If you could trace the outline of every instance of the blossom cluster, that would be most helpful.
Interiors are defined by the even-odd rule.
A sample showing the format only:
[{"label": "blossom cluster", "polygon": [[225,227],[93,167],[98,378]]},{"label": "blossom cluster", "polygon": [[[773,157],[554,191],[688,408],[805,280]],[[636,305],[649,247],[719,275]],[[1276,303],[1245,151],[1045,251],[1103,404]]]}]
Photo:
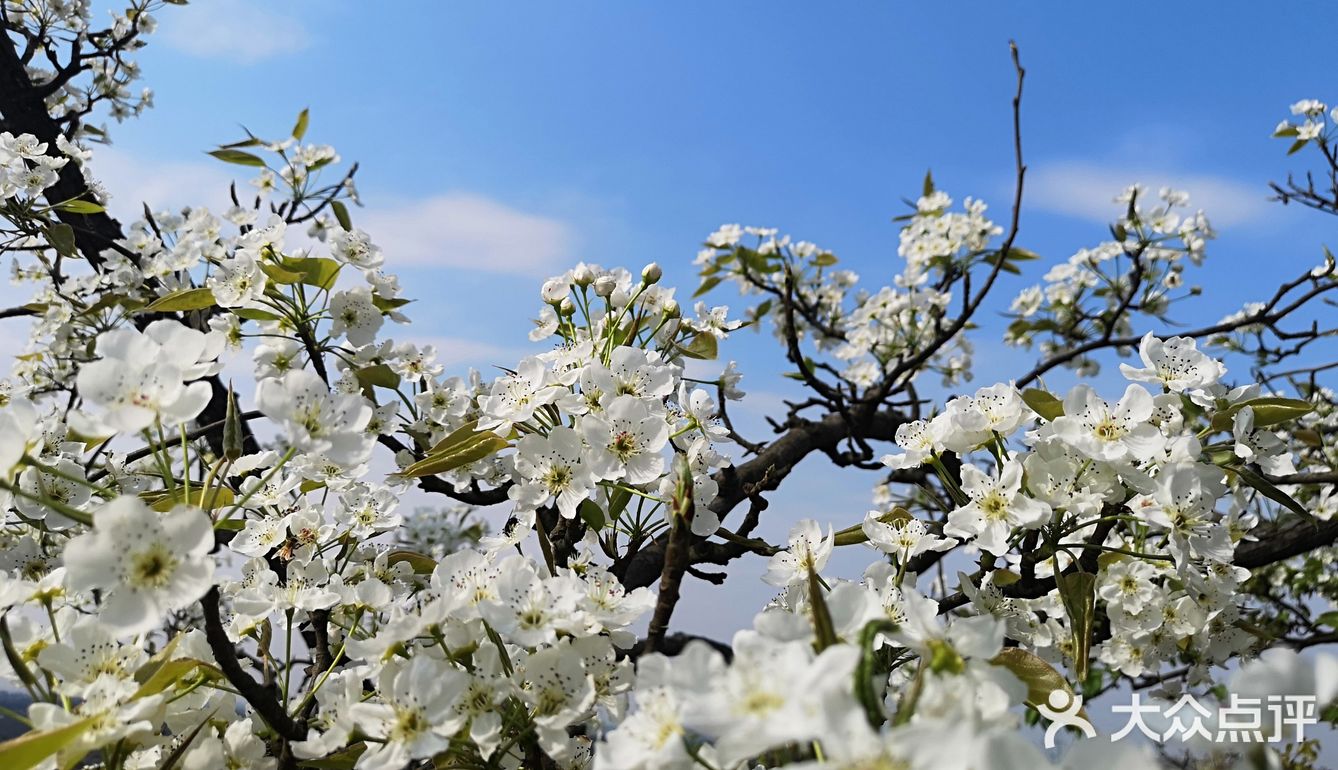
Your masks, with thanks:
[{"label": "blossom cluster", "polygon": [[[1094,325],[1107,338],[1132,335],[1137,313],[1162,320],[1175,303],[1198,294],[1199,288],[1184,285],[1184,266],[1203,264],[1207,242],[1217,236],[1202,210],[1190,210],[1188,193],[1164,187],[1159,190],[1153,206],[1151,192],[1138,184],[1125,189],[1113,202],[1125,211],[1111,226],[1113,239],[1081,250],[1043,274],[1044,283],[1024,288],[1011,303],[1011,322],[1004,339],[1011,345],[1036,348],[1049,357],[1083,341]],[[1082,375],[1094,375],[1099,369],[1099,362],[1092,356],[1078,356],[1068,366]]]},{"label": "blossom cluster", "polygon": [[[861,390],[875,384],[894,360],[911,358],[930,346],[943,327],[953,295],[953,282],[992,257],[988,244],[1003,229],[986,217],[986,203],[967,197],[960,212],[952,211],[953,200],[927,180],[925,194],[917,200],[914,213],[903,218],[898,254],[905,266],[890,284],[873,291],[859,287],[859,277],[854,271],[835,269],[837,257],[808,241],[794,242],[774,229],[725,225],[710,235],[696,260],[706,289],[729,277],[745,292],[773,295],[753,309],[754,319],[770,316],[776,335],[783,339],[792,329],[798,338],[810,337],[818,350],[829,351],[841,364],[841,378]],[[949,346],[935,352],[924,368],[942,373],[948,383],[969,374],[971,347],[964,337],[956,336]],[[800,312],[786,311],[791,299],[800,307]],[[1017,249],[1011,259],[1031,256]],[[746,236],[755,239],[755,245],[743,245]]]},{"label": "blossom cluster", "polygon": [[[637,272],[582,263],[543,282],[531,341],[543,348],[492,377],[447,374],[433,347],[391,338],[410,301],[371,235],[353,226],[346,203],[358,203],[350,174],[328,179],[340,156],[329,146],[305,142],[305,112],[288,138],[227,144],[213,156],[254,172],[255,205],[148,213],[99,253],[75,260],[51,212],[26,205],[65,163],[89,160],[86,147],[0,136],[0,165],[13,181],[4,213],[35,239],[13,276],[34,287],[29,344],[0,390],[0,632],[7,683],[32,697],[27,716],[46,767],[71,766],[97,751],[109,767],[276,767],[292,758],[377,770],[417,763],[500,768],[982,767],[1002,757],[1041,768],[1050,761],[1016,729],[1047,694],[1075,697],[1113,681],[1187,670],[1160,688],[1203,691],[1222,683],[1226,663],[1263,645],[1240,598],[1252,576],[1235,558],[1262,520],[1309,513],[1276,478],[1324,463],[1322,445],[1296,451],[1301,437],[1333,426],[1331,397],[1289,398],[1259,383],[1232,385],[1225,365],[1189,337],[1143,336],[1122,393],[1078,384],[1062,395],[1002,382],[948,400],[936,412],[898,417],[896,448],[878,466],[945,493],[936,508],[882,505],[840,531],[807,518],[778,546],[722,527],[719,494],[739,461],[725,403],[743,397],[736,364],[713,365],[731,332],[769,317],[804,381],[816,378],[798,342],[831,354],[852,394],[927,369],[955,382],[969,374],[969,344],[948,314],[965,276],[1036,258],[995,242],[1002,231],[972,198],[958,212],[930,180],[900,235],[904,268],[890,285],[869,292],[825,250],[760,229],[721,227],[699,257],[708,288],[728,278],[763,299],[744,321],[702,300],[683,308],[655,263]],[[1017,313],[1064,339],[1065,313],[1096,297],[1121,335],[1130,303],[1096,289],[1101,264],[1128,258],[1162,266],[1136,304],[1156,316],[1185,259],[1199,261],[1212,230],[1172,192],[1152,211],[1131,191],[1113,243],[1055,269]],[[672,550],[727,545],[769,556],[763,580],[781,592],[728,647],[690,642],[680,655],[642,654],[641,622],[671,607]],[[405,512],[414,485],[467,502],[508,507],[494,526],[465,525],[469,511],[422,516]],[[874,562],[852,581],[828,570],[836,548],[866,547]],[[623,585],[632,563],[662,559],[662,594]],[[1107,767],[1145,767],[1138,751],[1119,749]],[[1062,766],[1085,766],[1096,749],[1078,744]],[[929,573],[953,553],[956,583]],[[223,373],[250,370],[249,382],[225,388]],[[1321,670],[1310,684],[1328,699],[1335,689]]]}]

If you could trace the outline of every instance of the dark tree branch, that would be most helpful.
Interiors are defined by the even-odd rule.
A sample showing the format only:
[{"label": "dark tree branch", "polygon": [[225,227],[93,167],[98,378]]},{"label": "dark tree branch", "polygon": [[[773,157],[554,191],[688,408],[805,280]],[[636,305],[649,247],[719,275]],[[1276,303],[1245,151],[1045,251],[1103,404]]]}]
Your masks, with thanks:
[{"label": "dark tree branch", "polygon": [[303,740],[307,727],[291,718],[275,692],[255,680],[241,668],[238,658],[238,654],[222,624],[219,593],[216,585],[200,600],[205,622],[206,639],[221,671],[247,702],[278,734],[290,741]]}]

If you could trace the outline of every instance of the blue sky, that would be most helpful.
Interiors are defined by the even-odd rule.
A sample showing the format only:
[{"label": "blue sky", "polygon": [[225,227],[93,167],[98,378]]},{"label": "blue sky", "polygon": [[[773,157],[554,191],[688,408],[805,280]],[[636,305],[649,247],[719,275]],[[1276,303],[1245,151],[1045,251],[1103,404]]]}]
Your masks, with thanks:
[{"label": "blue sky", "polygon": [[[632,267],[655,259],[685,296],[697,285],[690,262],[703,238],[723,221],[772,226],[827,247],[876,287],[897,272],[895,216],[931,166],[942,190],[987,199],[999,220],[1007,217],[1012,171],[1009,102],[1014,84],[1007,41],[1017,39],[1028,74],[1023,121],[1030,184],[1019,243],[1047,258],[1025,284],[1080,247],[1100,242],[1117,207],[1108,201],[1128,182],[1175,183],[1206,209],[1221,231],[1207,266],[1188,279],[1205,287],[1206,301],[1186,321],[1213,320],[1319,260],[1328,222],[1268,203],[1267,182],[1301,166],[1269,132],[1297,98],[1336,99],[1329,61],[1337,16],[1322,2],[1291,2],[1283,10],[1250,3],[848,3],[748,2],[384,3],[337,0],[201,0],[159,14],[160,32],[139,58],[158,105],[139,119],[114,129],[115,145],[93,162],[118,198],[113,210],[135,212],[142,197],[157,206],[220,202],[231,170],[201,153],[240,136],[239,123],[262,135],[283,136],[301,107],[311,108],[310,140],[329,143],[363,166],[358,178],[367,208],[354,211],[415,297],[413,336],[436,341],[453,368],[511,362],[522,353],[540,279],[582,259]],[[870,476],[837,485],[821,458],[804,465],[768,515],[763,534],[776,540],[802,515],[854,524],[867,507]],[[745,624],[771,590],[755,580],[761,563],[745,563],[730,577],[728,604],[699,583],[689,588],[683,627],[723,635]],[[790,390],[769,336],[736,336],[722,353],[743,363],[754,406],[739,416],[759,436],[760,412]],[[981,384],[1021,372],[1031,357],[982,344]],[[1024,282],[1010,279],[989,311],[997,313]],[[738,302],[732,291],[719,289],[716,302]]]}]

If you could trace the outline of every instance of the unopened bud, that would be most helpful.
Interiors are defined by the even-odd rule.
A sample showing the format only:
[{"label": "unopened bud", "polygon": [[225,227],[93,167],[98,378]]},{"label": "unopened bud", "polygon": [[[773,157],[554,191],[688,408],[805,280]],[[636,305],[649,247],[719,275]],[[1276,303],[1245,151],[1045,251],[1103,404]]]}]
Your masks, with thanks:
[{"label": "unopened bud", "polygon": [[676,299],[669,299],[663,303],[663,311],[666,317],[671,318],[678,318],[680,315],[680,306]]},{"label": "unopened bud", "polygon": [[574,314],[576,307],[570,297],[564,297],[558,305],[558,314],[563,317],[568,317]]},{"label": "unopened bud", "polygon": [[646,265],[643,269],[641,275],[643,283],[647,285],[652,285],[657,283],[662,277],[663,273],[661,268],[657,263],[653,262]]},{"label": "unopened bud", "polygon": [[235,461],[243,455],[243,434],[240,416],[237,409],[236,399],[230,382],[227,397],[227,401],[222,441],[222,451],[224,458],[230,461]]},{"label": "unopened bud", "polygon": [[610,275],[604,275],[599,277],[593,282],[594,290],[597,296],[606,298],[610,296],[616,288],[616,281],[614,277]]},{"label": "unopened bud", "polygon": [[542,300],[549,304],[554,304],[560,302],[567,297],[570,291],[570,285],[561,277],[547,279],[543,285],[541,291]]},{"label": "unopened bud", "polygon": [[584,287],[589,286],[595,279],[595,275],[591,267],[583,262],[581,262],[571,271],[572,282],[579,286]]}]

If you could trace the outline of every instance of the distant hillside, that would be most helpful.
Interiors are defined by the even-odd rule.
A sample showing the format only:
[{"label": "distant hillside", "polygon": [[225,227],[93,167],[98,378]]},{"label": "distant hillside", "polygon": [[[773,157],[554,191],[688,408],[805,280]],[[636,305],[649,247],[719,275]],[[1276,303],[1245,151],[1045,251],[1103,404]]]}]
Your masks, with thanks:
[{"label": "distant hillside", "polygon": [[[0,707],[22,714],[26,714],[31,699],[24,693],[0,690]],[[7,740],[21,734],[27,730],[25,726],[8,717],[0,716],[0,740]]]}]

